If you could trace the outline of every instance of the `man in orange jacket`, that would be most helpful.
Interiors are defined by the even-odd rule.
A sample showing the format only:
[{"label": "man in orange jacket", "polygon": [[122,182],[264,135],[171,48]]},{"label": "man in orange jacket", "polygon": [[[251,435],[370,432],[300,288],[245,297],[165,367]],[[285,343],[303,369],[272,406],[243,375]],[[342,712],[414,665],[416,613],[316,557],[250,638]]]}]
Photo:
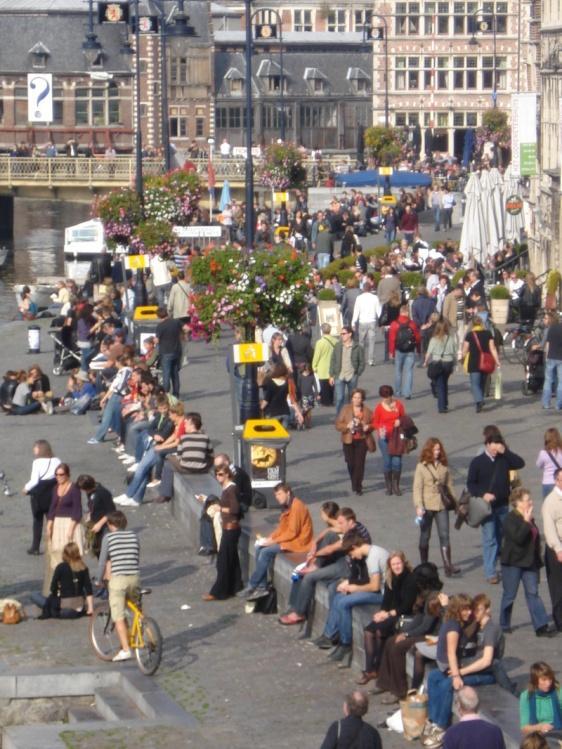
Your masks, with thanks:
[{"label": "man in orange jacket", "polygon": [[267,593],[267,578],[269,569],[277,554],[283,552],[308,552],[312,543],[313,533],[312,519],[306,505],[299,499],[293,496],[291,487],[284,483],[279,483],[274,490],[275,498],[283,510],[276,530],[269,536],[265,538],[258,537],[256,544],[256,567],[250,578],[247,586],[239,595],[250,600],[261,596]]}]

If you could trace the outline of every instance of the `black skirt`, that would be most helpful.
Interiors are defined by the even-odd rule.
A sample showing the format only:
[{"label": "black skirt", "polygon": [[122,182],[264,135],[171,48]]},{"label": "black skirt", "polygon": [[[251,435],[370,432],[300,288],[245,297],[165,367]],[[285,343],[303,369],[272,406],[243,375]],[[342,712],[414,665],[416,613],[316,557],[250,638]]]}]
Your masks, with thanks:
[{"label": "black skirt", "polygon": [[217,578],[209,593],[217,599],[223,600],[233,596],[242,589],[243,585],[238,550],[238,543],[241,532],[241,528],[223,531],[217,558]]}]

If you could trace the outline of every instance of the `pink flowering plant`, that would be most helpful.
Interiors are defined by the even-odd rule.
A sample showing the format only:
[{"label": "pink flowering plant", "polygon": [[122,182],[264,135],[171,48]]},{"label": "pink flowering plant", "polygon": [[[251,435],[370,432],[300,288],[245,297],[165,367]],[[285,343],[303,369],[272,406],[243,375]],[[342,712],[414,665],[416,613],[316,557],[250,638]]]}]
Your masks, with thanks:
[{"label": "pink flowering plant", "polygon": [[294,327],[301,321],[310,287],[313,269],[305,257],[290,247],[279,247],[247,254],[233,246],[220,249],[212,249],[192,262],[194,321],[197,331],[208,339],[219,339],[222,325],[249,328],[264,326],[270,322],[283,327]]},{"label": "pink flowering plant", "polygon": [[306,182],[306,170],[302,162],[302,154],[294,144],[288,143],[274,143],[266,148],[261,162],[258,169],[258,176],[261,184],[275,190],[283,190],[302,187]]},{"label": "pink flowering plant", "polygon": [[112,248],[119,244],[127,245],[134,233],[135,228],[142,218],[142,205],[136,192],[130,188],[125,188],[96,198],[92,207],[92,215],[102,221],[108,246]]}]

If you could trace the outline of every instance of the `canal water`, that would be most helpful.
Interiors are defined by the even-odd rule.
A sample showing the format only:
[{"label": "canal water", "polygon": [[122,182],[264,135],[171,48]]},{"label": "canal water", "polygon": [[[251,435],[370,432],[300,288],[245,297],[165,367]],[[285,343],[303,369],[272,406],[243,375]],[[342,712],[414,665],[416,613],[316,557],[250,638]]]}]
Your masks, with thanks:
[{"label": "canal water", "polygon": [[14,237],[11,241],[2,240],[0,246],[10,247],[11,252],[6,263],[0,270],[0,323],[13,319],[17,311],[16,299],[13,289],[14,284],[32,282],[43,276],[62,275],[64,267],[63,248],[65,228],[88,219],[90,214],[90,204],[58,201],[19,199],[15,200]]}]

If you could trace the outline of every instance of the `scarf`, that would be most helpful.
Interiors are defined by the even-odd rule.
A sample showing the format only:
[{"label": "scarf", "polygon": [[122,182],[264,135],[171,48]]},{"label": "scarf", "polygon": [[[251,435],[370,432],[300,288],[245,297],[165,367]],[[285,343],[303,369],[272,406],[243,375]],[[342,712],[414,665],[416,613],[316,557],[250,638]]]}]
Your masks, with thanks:
[{"label": "scarf", "polygon": [[531,726],[538,724],[536,706],[537,696],[544,698],[550,698],[552,706],[553,718],[552,722],[554,730],[562,730],[562,712],[560,706],[558,694],[558,690],[553,686],[547,693],[539,690],[534,690],[528,693],[529,705],[529,718]]}]

